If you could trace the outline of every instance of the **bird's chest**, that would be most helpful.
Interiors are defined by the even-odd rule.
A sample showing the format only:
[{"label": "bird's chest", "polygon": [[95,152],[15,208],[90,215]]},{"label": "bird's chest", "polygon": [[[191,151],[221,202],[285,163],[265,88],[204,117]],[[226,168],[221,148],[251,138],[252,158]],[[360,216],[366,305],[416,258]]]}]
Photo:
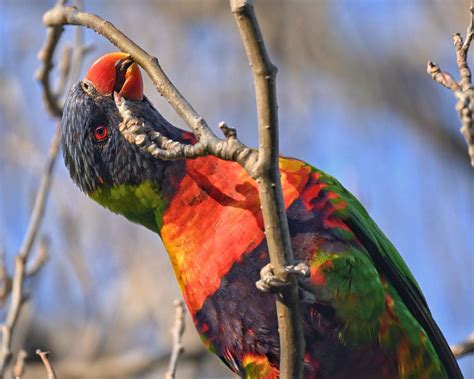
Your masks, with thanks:
[{"label": "bird's chest", "polygon": [[[251,252],[242,257],[240,261],[235,263],[229,271],[221,278],[218,290],[206,298],[201,308],[193,316],[195,325],[206,347],[211,351],[216,353],[233,371],[242,373],[246,371],[245,366],[257,367],[270,374],[275,371],[271,364],[278,360],[279,350],[279,344],[278,329],[275,306],[275,299],[273,294],[261,292],[256,288],[255,283],[259,278],[259,269],[269,261],[265,243],[262,243]],[[262,376],[258,377],[274,377],[272,376]]]},{"label": "bird's chest", "polygon": [[[177,187],[163,215],[163,224],[160,233],[173,265],[179,283],[188,306],[193,314],[200,310],[207,298],[220,289],[222,280],[231,272],[233,267],[261,245],[265,237],[258,191],[255,181],[236,163],[223,161],[212,157],[185,161],[185,174]],[[284,200],[287,207],[294,202],[307,180],[306,176],[300,173],[302,162],[298,167],[282,171],[282,181],[284,189]]]}]

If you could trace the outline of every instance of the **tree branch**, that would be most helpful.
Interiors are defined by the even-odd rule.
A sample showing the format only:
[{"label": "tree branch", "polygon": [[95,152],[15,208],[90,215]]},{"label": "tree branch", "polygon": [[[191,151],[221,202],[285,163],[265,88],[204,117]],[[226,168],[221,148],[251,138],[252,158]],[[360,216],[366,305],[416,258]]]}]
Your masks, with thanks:
[{"label": "tree branch", "polygon": [[460,80],[456,82],[452,75],[442,70],[436,63],[429,61],[427,67],[427,71],[436,82],[451,90],[457,99],[456,108],[462,123],[461,132],[465,139],[468,146],[468,153],[471,161],[471,165],[474,167],[474,89],[471,79],[471,72],[467,62],[467,58],[470,45],[474,36],[474,6],[471,5],[470,9],[471,17],[470,23],[467,29],[466,36],[464,41],[459,33],[455,33],[452,38],[454,43],[456,55],[456,61],[460,75]]},{"label": "tree branch", "polygon": [[57,379],[57,377],[53,367],[48,358],[49,352],[44,352],[39,349],[35,351],[37,355],[39,355],[46,369],[47,373],[47,378],[50,379]]},{"label": "tree branch", "polygon": [[[151,372],[156,372],[164,369],[168,366],[170,358],[170,353],[160,354],[151,354],[145,350],[138,349],[130,351],[125,354],[95,357],[91,360],[86,360],[64,359],[54,363],[55,370],[61,377],[68,378],[74,377],[75,378],[114,378],[118,377],[123,378],[142,377]],[[203,348],[196,351],[183,353],[180,357],[179,362],[196,365],[202,364],[208,357],[208,352]],[[37,367],[32,361],[28,367],[33,372],[37,372]]]},{"label": "tree branch", "polygon": [[60,118],[62,114],[62,108],[59,104],[57,94],[54,94],[50,84],[50,73],[54,66],[52,62],[54,53],[61,36],[64,30],[63,26],[56,26],[52,27],[49,27],[47,31],[47,35],[45,43],[43,47],[38,54],[38,59],[43,63],[36,73],[36,78],[41,84],[43,96],[43,101],[49,113],[54,117]]},{"label": "tree branch", "polygon": [[31,277],[35,276],[44,265],[48,259],[49,242],[48,238],[44,237],[41,241],[36,253],[32,261],[26,269],[26,273],[27,277]]},{"label": "tree branch", "polygon": [[[56,91],[52,91],[50,80],[50,74],[54,66],[53,62],[53,58],[60,39],[64,30],[63,25],[54,25],[47,28],[47,33],[45,42],[38,55],[41,65],[36,74],[36,79],[40,82],[43,94],[43,101],[48,111],[52,116],[60,119],[62,115],[63,106],[60,102],[61,97],[64,95],[67,83],[72,80],[77,80],[83,60],[84,56],[92,50],[92,47],[83,47],[83,40],[82,29],[78,27],[76,31],[74,49],[67,46],[63,49],[62,58],[59,64],[59,78]],[[64,7],[65,0],[58,0],[55,7]],[[80,0],[77,0],[78,7],[70,7],[76,9],[81,8]]]},{"label": "tree branch", "polygon": [[305,344],[302,323],[300,304],[296,279],[292,277],[288,278],[286,267],[295,263],[293,256],[288,224],[282,192],[279,167],[278,109],[275,82],[277,69],[270,61],[251,1],[247,0],[231,0],[230,2],[253,73],[256,96],[259,129],[259,151],[256,175],[265,226],[265,230],[272,268],[276,277],[282,281],[286,281],[290,279],[292,284],[277,297],[277,315],[280,339],[280,378],[303,378]]},{"label": "tree branch", "polygon": [[5,253],[2,248],[0,251],[0,308],[2,308],[5,302],[6,302],[11,291],[12,283],[11,277],[8,274],[6,267],[5,257]]},{"label": "tree branch", "polygon": [[13,369],[13,375],[15,379],[21,379],[24,374],[25,370],[25,360],[28,356],[25,350],[24,351],[23,349],[18,352],[15,363]]},{"label": "tree branch", "polygon": [[182,337],[185,330],[185,324],[184,320],[185,316],[185,310],[183,302],[179,300],[175,300],[174,304],[176,308],[175,319],[175,323],[172,332],[173,338],[173,342],[171,354],[169,362],[169,366],[165,376],[166,379],[175,379],[178,360],[180,355],[183,353],[184,349],[182,342]]},{"label": "tree branch", "polygon": [[3,375],[5,370],[11,359],[11,339],[20,313],[21,307],[25,299],[23,291],[23,284],[24,280],[27,275],[26,267],[29,256],[44,214],[44,210],[52,179],[52,174],[57,155],[59,149],[60,133],[60,126],[58,125],[50,147],[48,157],[42,177],[27,231],[24,238],[19,254],[15,258],[15,265],[12,282],[11,301],[6,317],[1,329],[2,335],[2,339],[0,353],[0,376]]},{"label": "tree branch", "polygon": [[474,353],[474,333],[472,333],[463,341],[457,344],[451,345],[451,349],[453,353],[456,358],[460,358],[466,355]]},{"label": "tree branch", "polygon": [[39,227],[43,217],[47,199],[47,196],[49,192],[52,180],[52,175],[59,149],[60,142],[61,128],[60,123],[58,122],[55,133],[51,142],[47,159],[34,205],[28,228],[21,246],[19,254],[22,259],[26,261],[31,251],[32,246],[36,238]]}]

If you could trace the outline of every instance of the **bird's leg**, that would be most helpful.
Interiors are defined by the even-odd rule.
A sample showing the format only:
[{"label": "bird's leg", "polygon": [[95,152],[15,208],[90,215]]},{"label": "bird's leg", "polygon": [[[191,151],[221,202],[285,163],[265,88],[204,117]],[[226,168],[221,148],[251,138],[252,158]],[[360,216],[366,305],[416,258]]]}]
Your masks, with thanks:
[{"label": "bird's leg", "polygon": [[[260,280],[256,281],[256,286],[260,291],[275,293],[279,292],[292,284],[291,278],[287,278],[287,280],[283,280],[279,278],[274,274],[272,265],[269,263],[262,268],[260,272]],[[299,262],[299,263],[291,265],[285,267],[285,272],[296,279],[299,287],[300,297],[303,302],[310,303],[314,302],[315,298],[314,294],[308,289],[305,283],[310,275],[310,268],[303,262]]]}]

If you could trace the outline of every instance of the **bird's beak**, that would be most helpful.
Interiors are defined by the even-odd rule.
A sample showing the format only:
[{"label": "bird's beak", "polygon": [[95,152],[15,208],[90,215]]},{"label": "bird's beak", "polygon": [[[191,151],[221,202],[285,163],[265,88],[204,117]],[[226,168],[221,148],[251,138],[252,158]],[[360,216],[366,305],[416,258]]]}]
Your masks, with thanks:
[{"label": "bird's beak", "polygon": [[129,54],[118,52],[107,54],[101,57],[93,63],[86,74],[85,79],[91,82],[97,91],[102,95],[107,96],[112,95],[114,91],[118,93],[128,100],[143,100],[143,83],[141,73],[138,64],[134,63]]}]

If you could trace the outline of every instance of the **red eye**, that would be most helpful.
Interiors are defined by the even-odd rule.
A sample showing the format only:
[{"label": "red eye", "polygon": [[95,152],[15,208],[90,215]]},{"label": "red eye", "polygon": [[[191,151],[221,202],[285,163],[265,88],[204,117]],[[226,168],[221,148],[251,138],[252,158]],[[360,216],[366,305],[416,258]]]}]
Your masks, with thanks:
[{"label": "red eye", "polygon": [[94,138],[99,142],[105,141],[108,137],[108,131],[107,127],[100,125],[98,126],[96,126],[94,130]]}]

